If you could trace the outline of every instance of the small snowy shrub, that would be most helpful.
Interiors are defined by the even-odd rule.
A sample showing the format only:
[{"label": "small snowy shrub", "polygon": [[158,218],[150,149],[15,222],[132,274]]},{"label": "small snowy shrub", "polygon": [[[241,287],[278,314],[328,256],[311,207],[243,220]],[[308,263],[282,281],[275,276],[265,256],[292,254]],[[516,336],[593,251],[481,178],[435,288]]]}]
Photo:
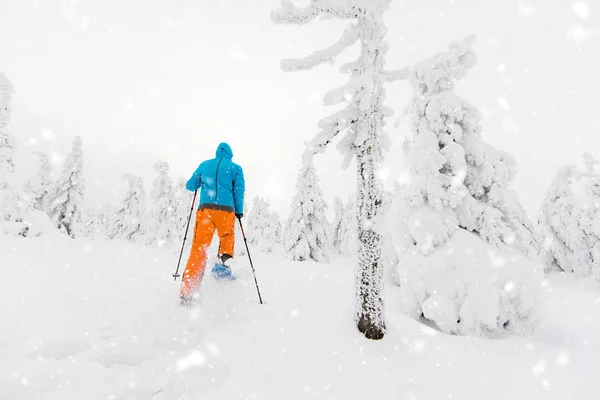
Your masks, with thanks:
[{"label": "small snowy shrub", "polygon": [[504,331],[524,335],[531,333],[535,328],[539,303],[539,294],[543,277],[542,267],[519,254],[495,248],[481,240],[478,236],[461,229],[455,232],[450,239],[433,254],[428,256],[422,255],[416,246],[411,247],[400,261],[399,275],[403,305],[406,312],[415,319],[422,317],[432,321],[445,333],[458,334],[468,334],[484,336],[491,333]]}]

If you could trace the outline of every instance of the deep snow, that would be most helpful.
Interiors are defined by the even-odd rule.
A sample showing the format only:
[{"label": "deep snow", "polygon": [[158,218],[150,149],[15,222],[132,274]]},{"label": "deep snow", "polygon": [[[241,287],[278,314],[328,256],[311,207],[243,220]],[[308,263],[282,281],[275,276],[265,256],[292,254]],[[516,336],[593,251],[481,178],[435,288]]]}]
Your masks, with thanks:
[{"label": "deep snow", "polygon": [[0,284],[0,399],[413,399],[564,399],[590,400],[600,398],[598,355],[600,351],[600,288],[597,282],[555,274],[545,280],[542,297],[546,306],[539,329],[528,339],[514,336],[490,339],[446,335],[410,318],[402,311],[399,288],[388,282],[385,289],[388,335],[381,341],[368,341],[354,328],[354,268],[350,258],[336,257],[328,264],[286,261],[282,255],[252,254],[265,305],[260,305],[247,259],[239,257],[233,266],[241,278],[231,283],[216,282],[209,278],[203,282],[200,306],[190,311],[177,306],[178,286],[171,277],[177,261],[178,249],[143,248],[128,243],[73,240],[61,237],[19,238],[0,236],[0,264],[3,274]]}]

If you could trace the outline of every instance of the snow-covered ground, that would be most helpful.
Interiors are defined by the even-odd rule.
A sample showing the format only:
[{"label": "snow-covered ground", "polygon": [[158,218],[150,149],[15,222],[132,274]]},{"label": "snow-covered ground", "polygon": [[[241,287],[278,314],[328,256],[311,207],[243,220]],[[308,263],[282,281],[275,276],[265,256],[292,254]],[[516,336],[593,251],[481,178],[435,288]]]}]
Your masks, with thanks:
[{"label": "snow-covered ground", "polygon": [[176,249],[150,249],[119,242],[86,242],[59,237],[19,238],[0,236],[0,264],[3,273],[0,282],[0,399],[400,399],[404,400],[443,399],[564,399],[591,400],[600,398],[598,355],[600,351],[600,286],[595,282],[551,274],[545,283],[543,293],[545,306],[540,327],[530,339],[512,337],[488,339],[447,335],[414,320],[401,311],[400,290],[390,282],[385,287],[388,335],[381,341],[367,341],[354,327],[354,268],[350,258],[335,258],[328,264],[286,261],[281,255],[253,254],[260,288],[266,304],[260,305],[247,259],[237,258],[235,266],[241,278],[233,283],[214,282],[210,277],[203,282],[201,303],[194,311],[178,307],[178,284],[171,278],[178,256]]}]

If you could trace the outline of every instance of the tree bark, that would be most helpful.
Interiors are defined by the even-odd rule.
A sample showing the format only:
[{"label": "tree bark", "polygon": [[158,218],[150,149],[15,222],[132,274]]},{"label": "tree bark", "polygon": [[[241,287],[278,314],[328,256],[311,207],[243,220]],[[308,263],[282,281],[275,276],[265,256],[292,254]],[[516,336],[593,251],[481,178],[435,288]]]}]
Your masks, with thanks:
[{"label": "tree bark", "polygon": [[381,242],[381,235],[375,231],[374,220],[381,203],[379,183],[375,174],[375,164],[373,158],[369,155],[362,155],[357,158],[358,174],[357,206],[358,244],[357,299],[357,322],[359,331],[370,339],[382,339],[385,332],[383,297],[383,266],[381,262],[382,247]]},{"label": "tree bark", "polygon": [[370,339],[383,339],[386,330],[384,316],[382,246],[381,236],[376,230],[375,224],[382,202],[382,188],[377,175],[382,159],[382,147],[381,140],[383,125],[382,101],[384,96],[384,90],[382,82],[383,70],[383,57],[386,51],[386,46],[383,40],[385,32],[381,12],[375,14],[368,12],[358,20],[362,31],[361,40],[360,73],[372,75],[373,81],[368,108],[361,112],[358,124],[358,136],[365,138],[364,142],[358,145],[357,154],[357,216],[358,236],[357,311],[356,320],[359,331]]}]

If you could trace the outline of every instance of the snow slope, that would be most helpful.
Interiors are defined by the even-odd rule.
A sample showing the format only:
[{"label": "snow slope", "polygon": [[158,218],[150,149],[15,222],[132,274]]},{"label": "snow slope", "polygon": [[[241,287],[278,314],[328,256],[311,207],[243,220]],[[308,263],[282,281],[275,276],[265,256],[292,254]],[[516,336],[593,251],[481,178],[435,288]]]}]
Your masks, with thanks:
[{"label": "snow slope", "polygon": [[204,279],[200,306],[190,311],[177,307],[178,285],[170,278],[178,258],[176,249],[150,249],[119,242],[85,242],[58,237],[25,239],[0,236],[0,264],[3,274],[0,284],[0,399],[386,399],[562,399],[600,399],[598,355],[600,351],[600,289],[595,282],[551,274],[542,291],[547,308],[541,318],[542,325],[530,339],[515,337],[488,339],[445,335],[408,317],[401,311],[400,290],[389,283],[386,287],[387,336],[381,341],[367,341],[355,330],[353,321],[354,283],[352,262],[345,258],[334,258],[330,264],[286,261],[282,255],[253,254],[261,291],[267,303],[260,306],[247,259],[239,258],[235,265],[241,279],[230,284]]}]

